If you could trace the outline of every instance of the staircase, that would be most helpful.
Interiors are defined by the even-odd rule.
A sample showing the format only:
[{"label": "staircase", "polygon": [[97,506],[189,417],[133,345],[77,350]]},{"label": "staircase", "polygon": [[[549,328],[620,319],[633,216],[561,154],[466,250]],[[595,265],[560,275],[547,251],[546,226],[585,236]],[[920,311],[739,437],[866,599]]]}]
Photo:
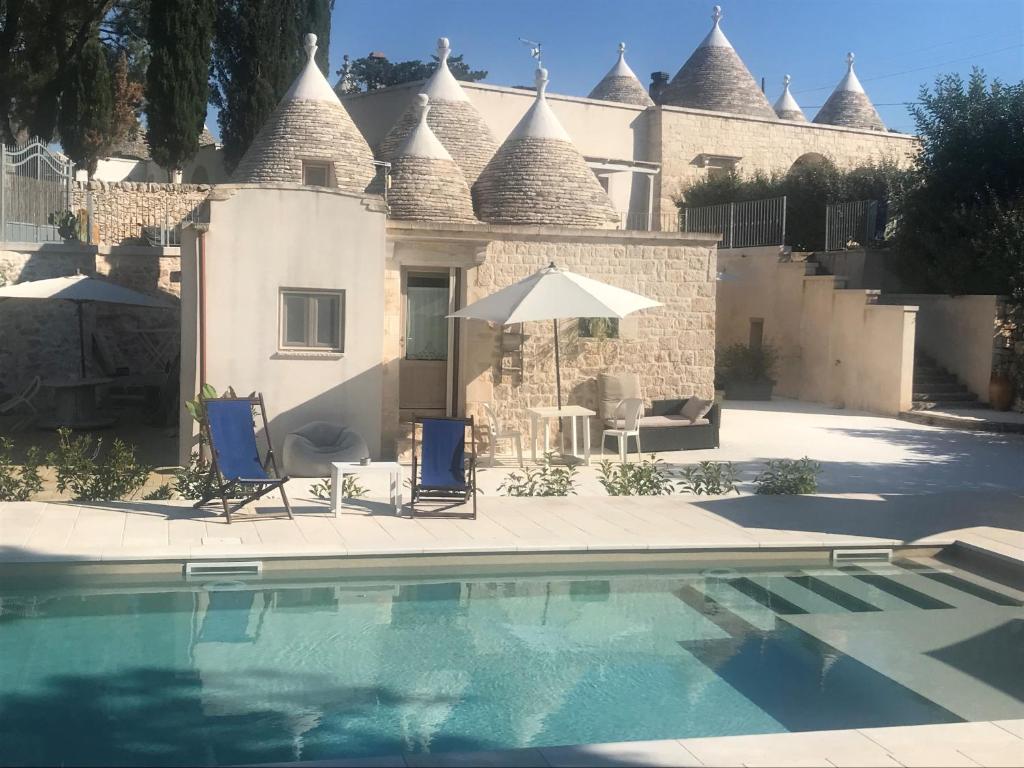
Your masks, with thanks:
[{"label": "staircase", "polygon": [[915,352],[915,360],[913,382],[912,411],[942,410],[952,408],[973,408],[982,407],[977,402],[977,395],[968,391],[966,387],[955,375],[950,373],[918,348]]}]

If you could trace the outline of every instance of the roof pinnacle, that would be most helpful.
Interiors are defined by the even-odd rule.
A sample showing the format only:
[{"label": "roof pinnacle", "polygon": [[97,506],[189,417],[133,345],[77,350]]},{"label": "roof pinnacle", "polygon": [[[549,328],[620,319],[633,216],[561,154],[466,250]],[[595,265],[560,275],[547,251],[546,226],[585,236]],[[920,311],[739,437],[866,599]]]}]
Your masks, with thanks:
[{"label": "roof pinnacle", "polygon": [[788,88],[792,80],[791,75],[787,74],[785,75],[784,76],[783,82],[784,84],[784,88],[788,90]]},{"label": "roof pinnacle", "polygon": [[720,5],[715,5],[713,8],[713,12],[711,17],[715,26],[718,26],[723,15],[722,9]]},{"label": "roof pinnacle", "polygon": [[304,40],[303,44],[309,60],[312,60],[317,50],[317,35],[312,33],[308,33],[304,36]]},{"label": "roof pinnacle", "polygon": [[848,66],[848,71],[852,71],[854,63],[855,55],[853,52],[848,52],[846,58]]},{"label": "roof pinnacle", "polygon": [[535,82],[538,99],[544,99],[546,90],[548,83],[548,72],[546,68],[538,67],[535,74]]},{"label": "roof pinnacle", "polygon": [[439,65],[445,66],[451,52],[450,42],[448,38],[444,37],[439,37],[437,43],[437,54],[439,61]]}]

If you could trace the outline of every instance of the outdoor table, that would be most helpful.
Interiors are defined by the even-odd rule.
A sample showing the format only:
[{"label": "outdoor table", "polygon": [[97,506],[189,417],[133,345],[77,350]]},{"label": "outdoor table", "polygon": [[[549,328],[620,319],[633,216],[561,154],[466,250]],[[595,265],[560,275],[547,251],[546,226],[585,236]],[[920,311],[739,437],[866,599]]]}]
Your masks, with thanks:
[{"label": "outdoor table", "polygon": [[331,505],[336,517],[340,517],[342,502],[342,487],[345,475],[387,474],[390,479],[390,500],[395,509],[396,515],[401,514],[403,502],[402,497],[402,468],[400,464],[392,461],[374,462],[364,465],[355,460],[351,462],[332,462]]},{"label": "outdoor table", "polygon": [[45,429],[55,429],[66,427],[76,430],[98,429],[111,426],[117,420],[112,417],[105,417],[98,413],[96,403],[98,386],[111,383],[114,379],[101,377],[88,377],[84,378],[62,379],[44,381],[43,385],[53,390],[55,411],[53,417],[40,423],[39,427]]},{"label": "outdoor table", "polygon": [[[548,407],[528,408],[527,412],[531,419],[531,456],[533,461],[537,462],[537,440],[539,429],[539,421],[544,420],[544,454],[550,450],[550,426],[551,420],[569,419],[571,423],[572,447],[571,456],[578,459],[589,465],[591,453],[591,444],[589,418],[597,414],[593,411],[578,405],[565,405],[560,408],[556,407]],[[581,419],[583,436],[583,454],[581,458],[578,447],[578,440],[577,419]],[[564,441],[564,431],[562,436]]]}]

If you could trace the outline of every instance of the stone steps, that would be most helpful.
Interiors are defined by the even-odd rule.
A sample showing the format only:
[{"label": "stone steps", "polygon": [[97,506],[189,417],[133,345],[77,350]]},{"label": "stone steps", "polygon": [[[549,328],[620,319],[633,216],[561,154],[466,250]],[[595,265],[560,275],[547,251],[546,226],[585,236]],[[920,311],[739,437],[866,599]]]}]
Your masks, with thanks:
[{"label": "stone steps", "polygon": [[921,412],[948,407],[961,407],[976,403],[978,399],[977,395],[970,392],[958,378],[943,368],[925,353],[916,349],[913,381],[912,412]]}]

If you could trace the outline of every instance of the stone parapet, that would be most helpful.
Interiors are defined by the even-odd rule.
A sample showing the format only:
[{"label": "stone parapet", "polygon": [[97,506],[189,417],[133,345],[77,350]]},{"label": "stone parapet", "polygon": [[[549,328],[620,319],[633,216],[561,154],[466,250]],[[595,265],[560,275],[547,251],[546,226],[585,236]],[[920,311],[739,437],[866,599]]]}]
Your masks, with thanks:
[{"label": "stone parapet", "polygon": [[157,227],[174,230],[185,221],[193,218],[196,210],[207,197],[212,187],[207,185],[166,184],[143,182],[105,182],[93,180],[88,182],[76,182],[72,195],[72,210],[83,220],[91,205],[91,226],[90,239],[95,243],[103,245],[117,245],[141,241],[144,227]]}]

